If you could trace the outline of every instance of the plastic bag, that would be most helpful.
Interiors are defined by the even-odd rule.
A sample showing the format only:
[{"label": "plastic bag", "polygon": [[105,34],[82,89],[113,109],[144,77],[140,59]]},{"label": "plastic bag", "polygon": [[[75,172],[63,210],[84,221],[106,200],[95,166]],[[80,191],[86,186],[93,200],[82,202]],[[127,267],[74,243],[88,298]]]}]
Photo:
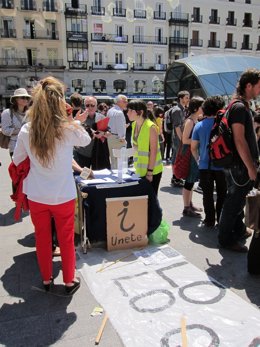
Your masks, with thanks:
[{"label": "plastic bag", "polygon": [[153,244],[163,244],[167,242],[168,242],[168,234],[170,227],[168,223],[164,220],[162,220],[158,228],[150,235],[149,236],[149,242]]}]

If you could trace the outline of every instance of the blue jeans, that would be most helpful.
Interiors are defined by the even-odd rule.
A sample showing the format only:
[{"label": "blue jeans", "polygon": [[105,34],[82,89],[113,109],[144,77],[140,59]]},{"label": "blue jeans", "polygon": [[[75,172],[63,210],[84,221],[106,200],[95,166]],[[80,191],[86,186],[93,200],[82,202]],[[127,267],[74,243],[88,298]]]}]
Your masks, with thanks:
[{"label": "blue jeans", "polygon": [[246,202],[246,196],[253,187],[254,182],[250,180],[248,176],[247,171],[244,167],[237,167],[229,171],[225,171],[226,177],[227,187],[228,189],[226,198],[224,202],[223,207],[220,218],[219,225],[219,236],[218,236],[220,245],[224,247],[228,247],[241,240],[246,230],[246,227],[243,221],[244,217],[244,209]]}]

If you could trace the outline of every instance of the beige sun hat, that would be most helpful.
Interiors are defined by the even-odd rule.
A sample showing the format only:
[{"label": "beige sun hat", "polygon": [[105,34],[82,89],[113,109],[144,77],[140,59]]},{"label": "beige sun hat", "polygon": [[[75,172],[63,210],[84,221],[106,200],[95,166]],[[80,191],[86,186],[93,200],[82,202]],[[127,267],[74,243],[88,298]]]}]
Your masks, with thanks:
[{"label": "beige sun hat", "polygon": [[14,98],[22,97],[26,97],[31,98],[31,97],[30,93],[29,95],[26,89],[24,88],[19,88],[14,91],[14,95],[12,96],[11,96],[10,100],[11,104]]}]

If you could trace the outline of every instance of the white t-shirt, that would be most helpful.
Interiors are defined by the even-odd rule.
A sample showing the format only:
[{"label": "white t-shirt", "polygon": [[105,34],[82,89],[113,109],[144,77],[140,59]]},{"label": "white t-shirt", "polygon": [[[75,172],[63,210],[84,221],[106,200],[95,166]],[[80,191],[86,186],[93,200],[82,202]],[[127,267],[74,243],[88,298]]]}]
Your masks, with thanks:
[{"label": "white t-shirt", "polygon": [[54,156],[54,161],[49,168],[43,167],[31,151],[29,143],[29,133],[30,123],[26,123],[21,129],[13,155],[13,161],[16,166],[24,160],[28,155],[30,160],[30,170],[27,177],[23,180],[23,191],[29,200],[45,204],[54,205],[61,204],[76,198],[76,188],[72,170],[72,162],[73,146],[85,146],[89,144],[91,140],[87,132],[81,127],[77,128],[72,125],[68,128],[64,129],[65,135],[63,140],[57,140],[56,148],[56,152]]}]

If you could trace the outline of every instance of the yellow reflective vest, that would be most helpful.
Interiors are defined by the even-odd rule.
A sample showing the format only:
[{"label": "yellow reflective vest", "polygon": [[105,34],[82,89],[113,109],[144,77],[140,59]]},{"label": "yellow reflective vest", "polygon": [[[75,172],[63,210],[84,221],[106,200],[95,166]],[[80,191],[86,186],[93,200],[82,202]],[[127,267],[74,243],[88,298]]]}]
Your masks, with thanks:
[{"label": "yellow reflective vest", "polygon": [[[132,142],[134,146],[137,146],[137,149],[134,154],[134,166],[136,170],[136,173],[142,177],[146,176],[149,161],[150,145],[150,128],[153,126],[157,126],[149,119],[145,119],[145,120],[141,128],[136,142],[134,138],[136,122],[132,122]],[[153,169],[153,175],[163,172],[163,166],[160,149],[159,144],[159,140],[158,142],[156,160],[155,165]]]}]

